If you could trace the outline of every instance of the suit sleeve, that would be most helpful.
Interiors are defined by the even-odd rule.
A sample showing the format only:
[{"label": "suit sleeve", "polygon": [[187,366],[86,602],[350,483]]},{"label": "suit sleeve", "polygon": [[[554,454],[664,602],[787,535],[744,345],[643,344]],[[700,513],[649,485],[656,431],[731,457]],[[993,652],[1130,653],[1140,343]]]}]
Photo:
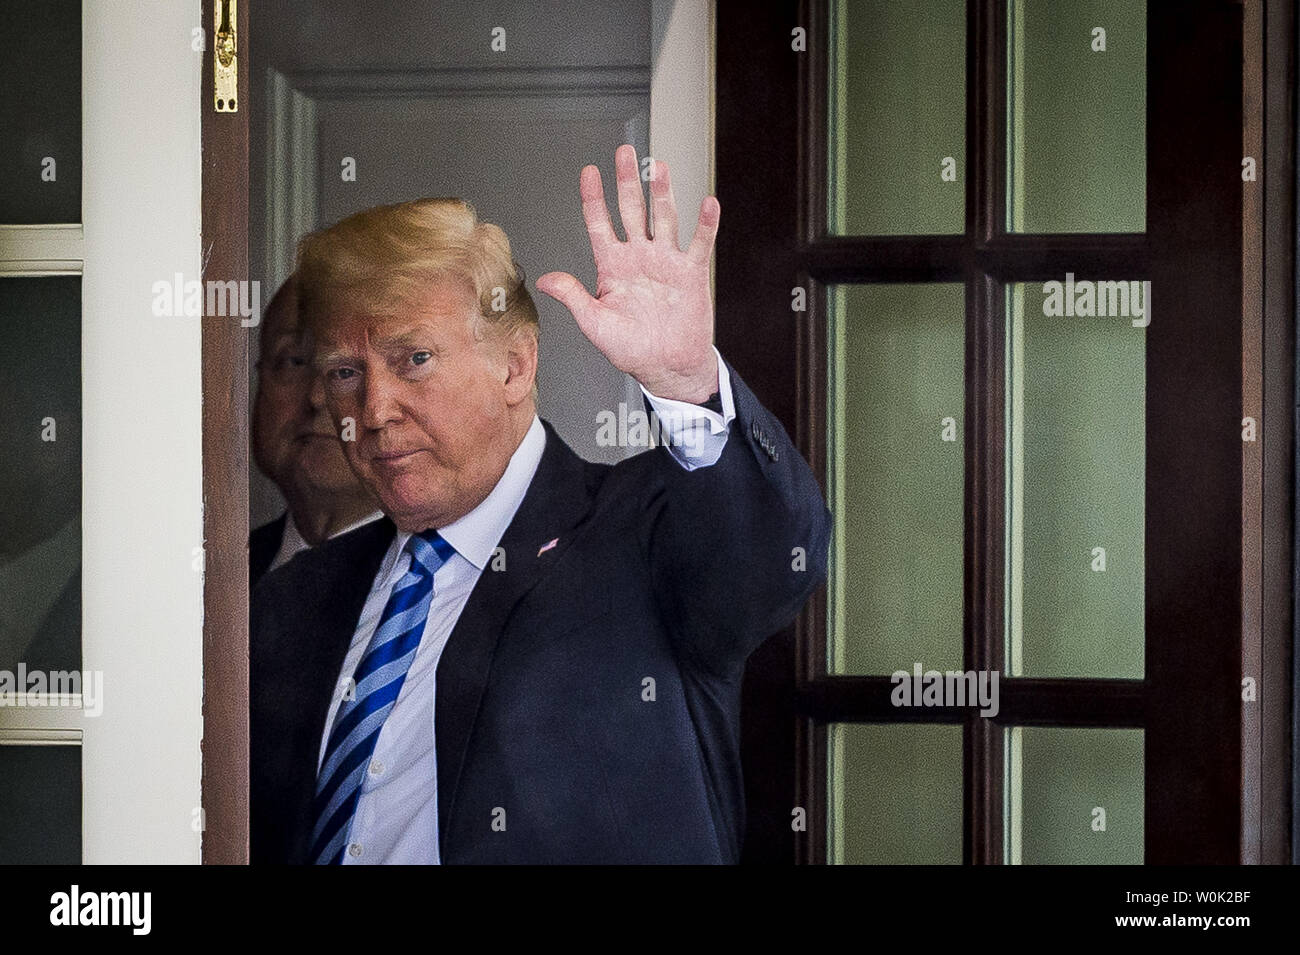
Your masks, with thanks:
[{"label": "suit sleeve", "polygon": [[660,423],[661,446],[666,447],[680,466],[688,470],[710,466],[717,462],[727,441],[729,425],[735,417],[734,399],[727,367],[715,346],[714,353],[717,359],[719,386],[717,408],[675,400],[660,398],[641,387],[647,406],[647,411],[653,413]]},{"label": "suit sleeve", "polygon": [[815,476],[782,427],[731,368],[727,366],[736,413],[720,457],[710,466],[686,470],[662,447],[656,449],[655,477],[646,502],[645,546],[655,594],[684,659],[721,676],[735,675],[758,644],[793,621],[808,598],[826,578],[831,518]]}]

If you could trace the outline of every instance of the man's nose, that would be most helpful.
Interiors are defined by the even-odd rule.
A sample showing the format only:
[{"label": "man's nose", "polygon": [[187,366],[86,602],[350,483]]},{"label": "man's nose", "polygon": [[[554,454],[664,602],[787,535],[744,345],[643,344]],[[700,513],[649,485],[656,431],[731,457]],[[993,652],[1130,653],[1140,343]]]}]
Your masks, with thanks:
[{"label": "man's nose", "polygon": [[395,384],[383,371],[368,376],[363,386],[360,426],[369,429],[378,429],[396,421],[401,417],[400,405],[397,399]]},{"label": "man's nose", "polygon": [[326,396],[324,375],[316,372],[311,379],[308,391],[307,399],[312,411],[318,413],[326,408]]}]

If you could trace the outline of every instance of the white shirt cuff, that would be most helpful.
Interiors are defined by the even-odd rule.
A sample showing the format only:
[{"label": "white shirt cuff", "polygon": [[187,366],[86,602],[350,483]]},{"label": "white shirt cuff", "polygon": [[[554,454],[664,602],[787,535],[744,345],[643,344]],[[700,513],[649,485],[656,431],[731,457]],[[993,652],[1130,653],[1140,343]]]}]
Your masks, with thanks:
[{"label": "white shirt cuff", "polygon": [[659,420],[659,443],[666,445],[670,453],[679,464],[688,471],[713,465],[719,459],[726,444],[730,423],[736,416],[734,401],[728,371],[718,350],[713,347],[718,364],[719,398],[723,410],[721,414],[693,403],[657,397],[641,386],[642,391]]}]

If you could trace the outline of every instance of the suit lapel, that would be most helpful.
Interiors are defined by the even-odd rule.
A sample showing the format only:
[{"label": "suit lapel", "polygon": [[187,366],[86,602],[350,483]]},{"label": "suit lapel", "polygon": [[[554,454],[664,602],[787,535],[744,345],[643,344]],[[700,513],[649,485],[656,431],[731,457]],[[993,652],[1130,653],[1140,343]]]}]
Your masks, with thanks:
[{"label": "suit lapel", "polygon": [[520,506],[499,544],[505,555],[505,570],[494,570],[490,563],[482,572],[442,653],[437,670],[435,725],[437,758],[439,825],[441,853],[446,860],[448,824],[455,801],[467,750],[499,637],[513,608],[555,563],[572,538],[574,530],[591,507],[584,476],[585,462],[571,451],[549,424],[545,422],[546,444],[538,468]]},{"label": "suit lapel", "polygon": [[320,548],[322,563],[317,572],[322,585],[311,589],[321,595],[315,605],[315,625],[307,630],[313,638],[295,651],[290,676],[301,680],[300,694],[292,697],[305,701],[305,712],[314,714],[314,732],[307,735],[294,758],[300,777],[315,781],[320,742],[343,662],[355,632],[355,628],[379,567],[395,533],[395,525],[386,517],[370,523]]}]

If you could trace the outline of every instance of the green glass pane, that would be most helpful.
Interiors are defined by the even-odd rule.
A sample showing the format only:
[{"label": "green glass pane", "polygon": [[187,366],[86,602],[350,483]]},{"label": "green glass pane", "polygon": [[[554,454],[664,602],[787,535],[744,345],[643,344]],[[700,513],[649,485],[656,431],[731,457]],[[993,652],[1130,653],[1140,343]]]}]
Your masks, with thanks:
[{"label": "green glass pane", "polygon": [[1142,864],[1144,856],[1144,743],[1142,730],[1016,727],[1007,730],[1006,831],[1007,862],[1020,864]]},{"label": "green glass pane", "polygon": [[903,3],[896,0],[837,0],[832,4],[829,67],[829,231],[833,234],[864,235],[952,234],[964,232],[965,176],[965,3],[961,0],[928,0],[924,3]]},{"label": "green glass pane", "polygon": [[[1064,297],[1082,304],[1085,285],[1070,278],[1060,283],[1061,295],[1051,283],[1015,285],[1008,288],[1007,431],[1007,672],[1016,676],[1141,678],[1144,674],[1145,330],[1129,302],[1128,315],[1072,316],[1050,314]],[[1122,310],[1119,291],[1135,292],[1145,308],[1150,287],[1144,282],[1090,283],[1109,314]]]},{"label": "green glass pane", "polygon": [[82,862],[81,777],[81,747],[76,745],[0,745],[0,864],[51,864],[78,865]]},{"label": "green glass pane", "polygon": [[1007,230],[1036,233],[1111,232],[1144,232],[1146,227],[1146,0],[1008,0],[1007,185]]},{"label": "green glass pane", "polygon": [[73,277],[0,278],[0,417],[0,574],[0,670],[14,670],[20,660],[31,670],[81,670],[81,359],[81,278]]},{"label": "green glass pane", "polygon": [[830,482],[835,524],[827,669],[832,673],[887,675],[920,662],[926,670],[962,668],[964,421],[964,315],[962,286],[949,284],[840,286],[832,289],[830,305]]},{"label": "green glass pane", "polygon": [[961,864],[963,829],[962,786],[962,728],[956,725],[914,724],[879,725],[865,724],[832,724],[828,729],[828,803],[830,811],[828,862],[848,864]]}]

